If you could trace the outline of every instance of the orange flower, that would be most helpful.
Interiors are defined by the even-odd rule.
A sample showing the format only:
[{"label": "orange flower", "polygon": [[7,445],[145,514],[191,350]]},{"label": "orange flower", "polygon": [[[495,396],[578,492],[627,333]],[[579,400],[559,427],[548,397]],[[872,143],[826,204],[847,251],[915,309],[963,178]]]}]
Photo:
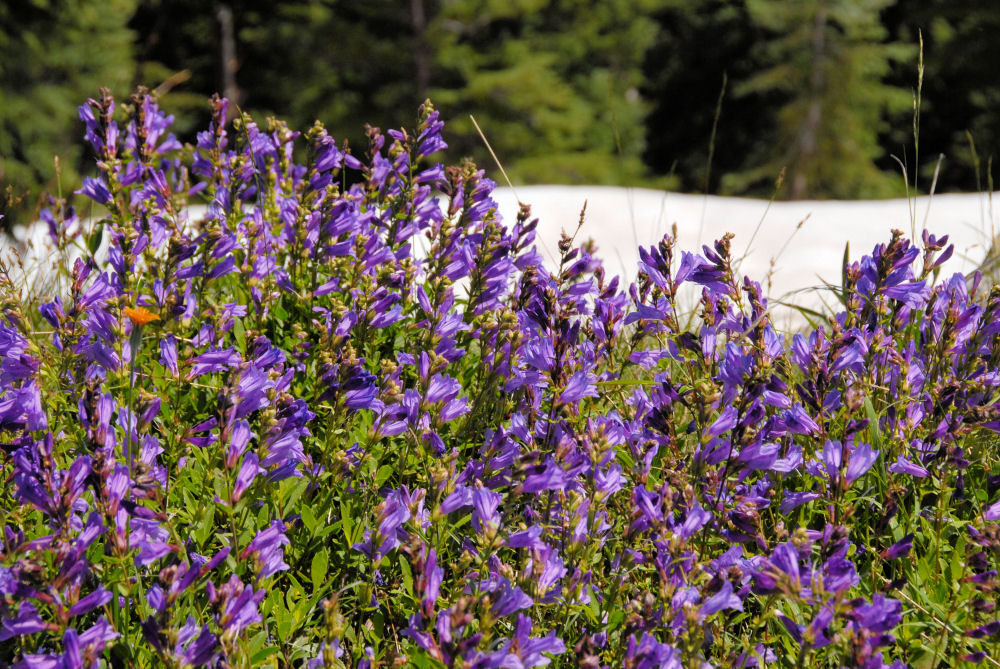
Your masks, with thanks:
[{"label": "orange flower", "polygon": [[159,316],[148,309],[144,307],[139,307],[135,308],[129,307],[125,307],[123,310],[124,314],[137,326],[143,326],[151,322],[160,320]]}]

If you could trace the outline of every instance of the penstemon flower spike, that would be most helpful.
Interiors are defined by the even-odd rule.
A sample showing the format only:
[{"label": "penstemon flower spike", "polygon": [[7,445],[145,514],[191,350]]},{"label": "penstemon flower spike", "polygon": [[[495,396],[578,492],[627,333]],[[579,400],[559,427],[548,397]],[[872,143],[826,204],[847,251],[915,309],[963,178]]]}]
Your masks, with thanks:
[{"label": "penstemon flower spike", "polygon": [[159,316],[145,307],[124,307],[122,313],[131,323],[131,333],[129,339],[129,387],[127,399],[127,408],[131,417],[131,422],[126,425],[126,460],[129,471],[132,472],[134,468],[133,460],[135,456],[134,441],[138,436],[137,426],[135,422],[136,413],[133,403],[133,398],[136,376],[136,361],[141,347],[143,330],[146,325],[160,320]]},{"label": "penstemon flower spike", "polygon": [[[183,153],[154,99],[141,90],[123,106],[106,93],[80,108],[100,169],[80,192],[108,208],[99,222],[81,225],[65,202],[43,217],[57,245],[88,228],[84,255],[65,268],[69,286],[35,310],[6,285],[0,329],[0,442],[11,482],[0,540],[0,660],[19,666],[430,666],[820,666],[896,667],[918,654],[985,660],[995,630],[1000,504],[994,433],[1000,431],[1000,291],[985,291],[943,271],[952,248],[926,233],[920,250],[900,233],[844,269],[843,312],[792,336],[775,328],[759,284],[734,272],[728,237],[694,254],[678,248],[676,231],[640,254],[639,278],[629,287],[605,273],[593,246],[566,235],[554,267],[533,247],[537,223],[525,206],[510,227],[500,216],[491,181],[471,162],[446,168],[427,159],[446,145],[438,112],[426,102],[412,129],[369,130],[370,147],[362,160],[317,124],[301,137],[278,121],[226,123],[228,101],[214,98],[210,127]],[[935,580],[945,583],[928,639],[905,632],[924,624]]]}]

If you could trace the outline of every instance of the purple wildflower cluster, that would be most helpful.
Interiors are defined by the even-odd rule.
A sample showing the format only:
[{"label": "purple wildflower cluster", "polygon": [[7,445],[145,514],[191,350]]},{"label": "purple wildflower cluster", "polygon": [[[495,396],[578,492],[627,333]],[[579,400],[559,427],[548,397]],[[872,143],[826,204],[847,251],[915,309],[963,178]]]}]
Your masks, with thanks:
[{"label": "purple wildflower cluster", "polygon": [[[673,236],[642,252],[639,280],[627,288],[607,277],[592,247],[564,234],[557,267],[549,269],[533,245],[536,223],[525,206],[509,228],[499,217],[490,180],[471,163],[445,168],[426,159],[444,146],[438,112],[426,102],[413,131],[369,129],[369,154],[359,159],[317,124],[302,136],[272,118],[263,128],[245,115],[226,125],[227,101],[212,99],[213,119],[194,147],[180,147],[154,100],[140,91],[124,106],[105,94],[79,108],[100,169],[79,191],[106,211],[90,228],[62,201],[44,214],[57,252],[80,247],[62,291],[34,306],[7,299],[0,325],[0,403],[5,481],[0,569],[0,665],[21,667],[172,666],[295,666],[632,667],[819,665],[898,668],[931,655],[981,661],[997,646],[1000,487],[995,434],[1000,429],[1000,292],[939,275],[952,247],[927,233],[917,248],[900,234],[844,270],[841,313],[794,337],[774,329],[758,284],[735,274],[727,236],[699,254],[675,252]],[[678,295],[685,285],[701,291],[695,313],[683,311]],[[946,578],[945,593],[934,596],[934,578]],[[204,215],[191,215],[192,201],[207,203]]]}]

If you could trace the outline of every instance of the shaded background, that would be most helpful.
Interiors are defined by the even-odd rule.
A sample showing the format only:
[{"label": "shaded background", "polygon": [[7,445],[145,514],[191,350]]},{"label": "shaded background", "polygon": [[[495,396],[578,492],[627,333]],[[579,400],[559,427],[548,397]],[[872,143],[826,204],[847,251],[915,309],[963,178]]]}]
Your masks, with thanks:
[{"label": "shaded background", "polygon": [[[105,85],[123,100],[140,84],[157,91],[163,107],[176,116],[174,130],[182,141],[192,142],[209,117],[208,97],[218,90],[259,119],[273,115],[304,131],[318,119],[359,154],[366,152],[364,124],[412,127],[419,103],[429,96],[447,121],[448,162],[470,156],[500,179],[468,116],[474,114],[515,183],[635,185],[693,192],[801,199],[890,197],[904,195],[903,163],[910,190],[928,191],[939,162],[936,192],[992,189],[992,158],[1000,133],[1000,39],[1000,4],[992,0],[477,0],[230,0],[20,0],[0,3],[0,205],[7,225],[32,219],[52,194],[74,190],[91,160],[75,108]],[[921,32],[924,69],[918,120],[915,114]]]}]

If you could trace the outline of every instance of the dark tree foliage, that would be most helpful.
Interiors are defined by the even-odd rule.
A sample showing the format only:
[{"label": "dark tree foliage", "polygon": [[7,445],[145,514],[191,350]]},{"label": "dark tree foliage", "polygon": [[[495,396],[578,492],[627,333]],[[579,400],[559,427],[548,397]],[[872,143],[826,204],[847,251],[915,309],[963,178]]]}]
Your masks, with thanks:
[{"label": "dark tree foliage", "polygon": [[[0,214],[5,215],[4,226],[28,219],[39,211],[41,189],[67,192],[77,186],[77,174],[89,157],[83,151],[83,129],[77,118],[76,107],[103,87],[123,92],[128,90],[133,67],[131,55],[132,35],[125,24],[135,5],[134,0],[106,0],[98,3],[85,0],[23,0],[16,2],[0,2]],[[56,173],[55,156],[59,156],[60,174]]]},{"label": "dark tree foliage", "polygon": [[136,52],[137,64],[133,83],[145,85],[159,93],[163,108],[175,115],[175,132],[183,139],[193,141],[195,129],[206,125],[210,117],[210,108],[205,104],[206,92],[222,92],[222,76],[219,45],[220,31],[214,3],[195,0],[141,0],[129,23],[136,35]]},{"label": "dark tree foliage", "polygon": [[[874,163],[883,153],[878,137],[892,115],[909,106],[907,91],[884,81],[892,61],[908,57],[907,45],[888,43],[879,12],[890,0],[833,0],[709,2],[676,0],[659,17],[663,30],[660,43],[647,57],[648,94],[657,106],[649,130],[657,171],[676,169],[685,187],[734,194],[771,195],[777,175],[787,170],[786,186],[779,197],[840,198],[883,196],[902,192],[902,179]],[[723,73],[727,75],[728,85],[718,118],[711,170],[719,180],[706,183],[710,146]]]},{"label": "dark tree foliage", "polygon": [[743,92],[782,90],[789,98],[775,112],[779,123],[771,145],[764,155],[752,156],[744,174],[732,174],[732,183],[737,186],[769,181],[773,172],[787,168],[787,197],[794,198],[867,198],[903,194],[901,179],[893,172],[880,170],[875,161],[884,153],[877,140],[892,116],[911,107],[908,92],[885,81],[892,62],[908,59],[911,54],[905,44],[891,43],[880,21],[880,13],[892,0],[802,0],[793,4],[775,0],[748,0],[751,18],[756,23],[774,32],[774,37],[756,48],[765,66],[741,86]]},{"label": "dark tree foliage", "polygon": [[[132,21],[140,39],[140,82],[153,87],[173,78],[180,84],[162,99],[164,108],[181,118],[180,136],[191,141],[190,130],[205,123],[209,111],[203,100],[213,92],[224,93],[227,67],[234,73],[237,93],[233,113],[239,108],[258,116],[275,115],[298,127],[307,127],[320,118],[336,138],[349,138],[352,145],[366,147],[361,117],[376,125],[397,125],[410,121],[412,114],[401,111],[413,109],[419,102],[413,82],[409,14],[395,2],[374,0],[366,3],[310,0],[287,0],[278,4],[265,0],[246,0],[228,3],[208,3],[197,0],[144,0]],[[230,11],[236,60],[226,65],[221,54],[224,26],[219,13],[224,8]]]},{"label": "dark tree foliage", "polygon": [[655,15],[660,28],[656,41],[645,56],[643,94],[650,102],[651,110],[647,119],[647,146],[642,158],[657,173],[677,175],[679,189],[690,192],[705,190],[712,128],[716,127],[715,148],[707,184],[707,192],[719,192],[722,175],[741,168],[746,156],[761,151],[760,144],[773,129],[774,117],[768,111],[787,97],[779,92],[758,92],[734,98],[733,83],[748,79],[760,66],[752,50],[766,35],[765,31],[752,24],[744,1],[710,0],[694,3],[681,0],[674,0]]},{"label": "dark tree foliage", "polygon": [[[924,72],[919,127],[919,155],[915,157],[911,147],[908,164],[918,162],[920,168],[918,186],[923,192],[930,188],[939,155],[943,154],[936,187],[937,192],[978,190],[990,187],[988,171],[990,159],[997,158],[1000,147],[1000,80],[997,76],[997,64],[1000,60],[1000,5],[990,0],[899,0],[882,16],[892,40],[916,45],[921,34],[924,42]],[[916,60],[895,64],[890,81],[916,89],[918,76]],[[883,138],[887,150],[900,156],[904,145],[913,145],[912,128],[907,126]]]},{"label": "dark tree foliage", "polygon": [[431,90],[445,118],[452,120],[450,140],[459,154],[473,154],[481,164],[493,163],[468,116],[473,113],[515,181],[550,183],[612,183],[637,185],[647,174],[641,158],[645,141],[643,120],[648,109],[641,96],[643,55],[657,34],[652,12],[663,5],[663,0],[604,0],[597,2],[577,0],[456,0],[443,3],[429,26],[429,38],[435,46],[435,77]]},{"label": "dark tree foliage", "polygon": [[[992,0],[583,0],[113,0],[24,0],[0,3],[0,205],[8,224],[37,214],[43,193],[76,188],[84,154],[75,107],[105,85],[121,95],[136,85],[148,86],[175,120],[174,129],[181,141],[195,142],[195,130],[209,122],[208,96],[217,91],[232,99],[231,112],[277,117],[304,129],[320,118],[333,136],[364,155],[368,142],[362,119],[378,127],[412,126],[412,110],[430,95],[449,123],[447,161],[471,156],[499,180],[489,153],[468,115],[475,115],[514,182],[665,185],[685,191],[770,196],[782,167],[789,173],[781,197],[854,197],[902,194],[897,158],[906,163],[910,187],[928,191],[939,154],[944,154],[937,192],[990,187],[989,166],[1000,138],[1000,82],[994,72],[1000,57],[1000,6]],[[914,133],[911,99],[917,91],[917,32],[923,33],[925,63],[918,133]],[[53,155],[60,155],[61,177],[56,177]]]}]

